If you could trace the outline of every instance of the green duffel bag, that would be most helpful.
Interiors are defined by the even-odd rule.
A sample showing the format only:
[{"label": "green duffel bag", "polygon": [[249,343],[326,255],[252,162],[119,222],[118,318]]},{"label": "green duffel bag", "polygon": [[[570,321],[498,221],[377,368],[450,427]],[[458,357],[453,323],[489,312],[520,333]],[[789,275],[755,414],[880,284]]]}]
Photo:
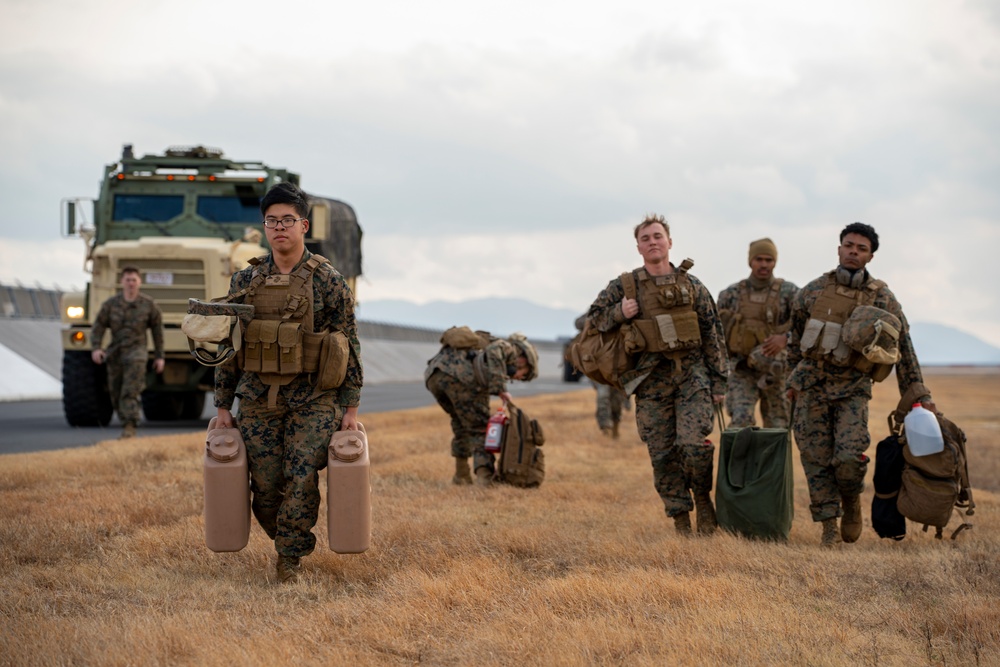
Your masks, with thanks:
[{"label": "green duffel bag", "polygon": [[793,498],[793,475],[790,431],[783,429],[748,427],[741,429],[727,429],[722,432],[716,488],[716,499],[718,522],[723,529],[750,538],[787,541],[794,515]]}]

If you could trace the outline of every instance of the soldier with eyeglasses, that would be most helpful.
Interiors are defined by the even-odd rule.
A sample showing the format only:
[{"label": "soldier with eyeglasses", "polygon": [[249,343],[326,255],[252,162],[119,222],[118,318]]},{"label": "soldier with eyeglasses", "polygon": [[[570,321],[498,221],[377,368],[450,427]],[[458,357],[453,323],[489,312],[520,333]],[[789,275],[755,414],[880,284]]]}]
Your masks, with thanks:
[{"label": "soldier with eyeglasses", "polygon": [[[246,444],[251,479],[252,509],[258,523],[274,542],[277,554],[276,573],[279,582],[296,581],[300,568],[300,559],[314,551],[316,538],[312,531],[317,520],[321,501],[317,473],[328,465],[328,443],[336,430],[356,430],[363,374],[352,292],[344,277],[327,260],[305,248],[305,237],[309,229],[307,195],[295,185],[284,181],[272,187],[261,201],[263,224],[271,252],[232,276],[229,301],[254,305],[254,320],[247,326],[241,355],[217,368],[215,394],[219,427],[231,427],[235,421],[231,411],[236,396],[240,397],[238,426]],[[342,379],[330,380],[322,370],[319,350],[329,350],[335,334],[341,342],[346,338],[347,370]]]}]

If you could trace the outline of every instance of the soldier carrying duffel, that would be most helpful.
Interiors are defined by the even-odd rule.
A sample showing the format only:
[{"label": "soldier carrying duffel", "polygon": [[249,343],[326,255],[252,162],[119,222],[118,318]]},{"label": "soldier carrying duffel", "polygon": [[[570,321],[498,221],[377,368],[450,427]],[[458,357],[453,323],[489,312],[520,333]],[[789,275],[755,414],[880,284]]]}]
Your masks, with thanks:
[{"label": "soldier carrying duffel", "polygon": [[[860,499],[870,458],[864,453],[869,447],[868,413],[873,381],[885,380],[894,367],[900,394],[905,395],[912,384],[922,382],[922,374],[902,308],[886,284],[876,279],[865,269],[879,247],[878,235],[871,226],[855,221],[840,232],[839,266],[802,287],[793,304],[791,336],[788,348],[790,365],[794,368],[787,382],[789,396],[795,403],[794,432],[810,493],[810,509],[813,520],[822,524],[821,546],[830,547],[839,542],[855,542],[863,531]],[[918,396],[917,401],[930,405],[930,395]]]}]

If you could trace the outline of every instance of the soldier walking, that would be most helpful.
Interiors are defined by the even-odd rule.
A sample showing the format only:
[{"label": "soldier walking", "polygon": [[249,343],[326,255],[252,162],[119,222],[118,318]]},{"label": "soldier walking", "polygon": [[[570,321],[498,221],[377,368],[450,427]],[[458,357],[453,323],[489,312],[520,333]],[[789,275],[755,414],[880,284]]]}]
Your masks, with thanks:
[{"label": "soldier walking", "polygon": [[[121,269],[121,292],[110,298],[102,304],[92,330],[92,361],[97,364],[107,363],[108,386],[112,403],[122,425],[121,439],[135,437],[140,417],[141,395],[145,388],[148,354],[146,329],[152,332],[154,351],[153,369],[157,374],[162,373],[165,365],[163,328],[161,311],[153,299],[141,293],[141,277],[138,267],[126,266]],[[105,330],[111,330],[111,341],[106,350],[101,347]]]},{"label": "soldier walking", "polygon": [[[879,247],[879,237],[871,226],[855,221],[841,230],[838,250],[839,266],[802,287],[793,302],[789,360],[794,369],[787,380],[788,396],[795,401],[794,427],[796,440],[809,489],[812,520],[822,523],[821,545],[828,548],[841,541],[851,543],[859,539],[862,529],[861,496],[869,460],[868,405],[871,399],[873,382],[887,377],[893,365],[868,358],[880,349],[874,342],[864,348],[846,334],[856,328],[852,315],[884,312],[897,328],[895,372],[900,394],[905,395],[911,386],[922,382],[922,375],[903,310],[886,283],[871,276],[866,267]],[[917,397],[932,410],[930,394]],[[844,517],[838,533],[838,518]]]},{"label": "soldier walking", "polygon": [[788,367],[786,350],[790,325],[792,301],[798,289],[793,283],[773,275],[778,256],[776,245],[768,237],[752,242],[749,247],[750,276],[724,289],[718,297],[718,308],[723,324],[730,365],[730,372],[725,402],[733,428],[755,426],[755,406],[759,401],[764,428],[787,429],[789,422],[789,405],[785,385]]},{"label": "soldier walking", "polygon": [[495,454],[485,451],[485,436],[490,414],[490,395],[498,396],[506,403],[512,399],[506,388],[507,379],[529,381],[538,376],[538,355],[533,345],[521,334],[512,334],[508,339],[498,338],[491,340],[483,349],[454,347],[446,344],[429,362],[424,375],[425,385],[445,412],[450,416],[452,432],[451,454],[455,459],[455,473],[451,481],[456,485],[473,484],[469,461],[471,455],[477,485],[486,486],[491,485],[495,472]]},{"label": "soldier walking", "polygon": [[303,557],[313,552],[317,540],[313,532],[321,501],[317,473],[327,466],[329,441],[337,430],[356,430],[363,374],[354,310],[354,296],[344,277],[323,257],[305,249],[309,206],[307,195],[293,184],[284,181],[272,187],[260,201],[264,229],[271,252],[232,276],[228,301],[254,305],[253,320],[247,325],[240,356],[217,367],[215,389],[218,428],[231,427],[235,421],[231,411],[236,396],[240,397],[238,426],[246,445],[251,481],[253,515],[274,544],[277,553],[276,574],[280,582],[296,581]]},{"label": "soldier walking", "polygon": [[631,272],[631,280],[636,288],[636,298],[627,297],[622,277],[614,278],[591,305],[588,314],[599,331],[608,332],[622,326],[637,358],[633,368],[620,376],[625,392],[636,396],[636,420],[639,433],[650,454],[656,489],[679,534],[691,535],[690,511],[697,509],[697,529],[700,534],[712,534],[717,526],[711,495],[714,447],[705,443],[705,436],[712,431],[713,403],[723,402],[729,366],[723,343],[723,331],[712,295],[688,270],[693,264],[687,259],[678,268],[668,260],[672,244],[668,223],[662,216],[649,215],[633,229],[638,251],[643,259],[643,266]]}]

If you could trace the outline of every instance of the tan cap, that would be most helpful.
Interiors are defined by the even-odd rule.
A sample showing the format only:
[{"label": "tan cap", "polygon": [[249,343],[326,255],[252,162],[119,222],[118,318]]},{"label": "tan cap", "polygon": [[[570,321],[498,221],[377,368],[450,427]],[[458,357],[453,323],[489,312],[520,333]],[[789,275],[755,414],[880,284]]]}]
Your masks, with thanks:
[{"label": "tan cap", "polygon": [[773,257],[774,261],[777,262],[778,254],[776,246],[772,240],[768,238],[763,238],[750,243],[749,249],[748,264],[756,256],[761,255],[765,255]]}]

